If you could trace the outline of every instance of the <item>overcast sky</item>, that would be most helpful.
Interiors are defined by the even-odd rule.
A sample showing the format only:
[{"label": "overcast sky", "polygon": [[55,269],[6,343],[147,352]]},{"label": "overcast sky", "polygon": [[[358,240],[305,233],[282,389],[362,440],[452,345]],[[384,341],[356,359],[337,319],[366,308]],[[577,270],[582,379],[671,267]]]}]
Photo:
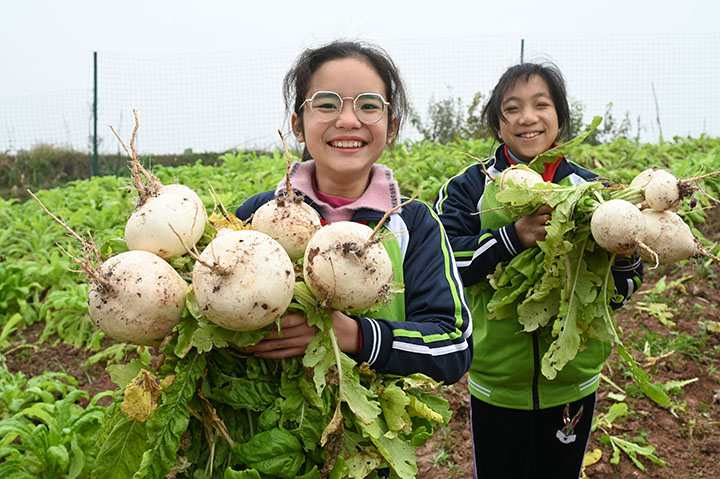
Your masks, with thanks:
[{"label": "overcast sky", "polygon": [[651,1],[619,0],[570,0],[554,1],[498,0],[493,2],[448,0],[434,1],[367,0],[362,2],[306,0],[299,1],[139,0],[110,1],[102,0],[27,0],[19,1],[3,0],[0,4],[0,100],[58,90],[87,87],[88,52],[107,51],[137,54],[166,54],[212,52],[296,46],[298,50],[339,36],[372,40],[382,45],[384,41],[402,39],[423,39],[481,34],[546,34],[709,33],[719,31],[720,2],[712,0],[657,0]]},{"label": "overcast sky", "polygon": [[[132,128],[131,107],[140,109],[148,151],[219,151],[277,146],[276,128],[287,126],[280,90],[283,75],[301,50],[338,38],[368,40],[390,51],[409,87],[414,109],[422,115],[431,102],[454,95],[470,102],[475,92],[488,92],[505,67],[519,60],[520,39],[526,40],[525,59],[534,62],[533,53],[557,62],[568,80],[570,99],[584,102],[587,116],[602,114],[608,102],[614,102],[618,117],[628,111],[643,121],[643,138],[658,139],[661,113],[665,136],[707,133],[717,135],[720,128],[719,60],[715,47],[719,35],[720,2],[709,0],[653,0],[469,1],[449,0],[429,1],[367,0],[363,2],[247,0],[121,0],[0,0],[0,151],[27,148],[39,142],[63,143],[82,149],[88,142],[92,101],[92,51],[99,52],[100,140],[108,148],[116,146],[106,124],[126,130]],[[253,94],[264,102],[260,108],[244,103]]]}]

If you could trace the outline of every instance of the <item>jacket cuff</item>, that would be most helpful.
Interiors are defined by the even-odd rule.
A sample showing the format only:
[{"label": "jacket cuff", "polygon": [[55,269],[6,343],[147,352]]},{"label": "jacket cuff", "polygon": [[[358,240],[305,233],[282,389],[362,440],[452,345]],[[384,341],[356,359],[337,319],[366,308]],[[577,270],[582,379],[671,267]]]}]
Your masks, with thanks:
[{"label": "jacket cuff", "polygon": [[493,234],[506,253],[502,255],[504,260],[513,258],[525,249],[526,249],[520,240],[515,228],[515,221],[493,232]]},{"label": "jacket cuff", "polygon": [[386,364],[389,358],[393,339],[391,330],[380,321],[373,319],[364,317],[352,316],[359,324],[362,337],[362,348],[358,354],[349,354],[351,358],[360,364],[366,362],[371,366],[376,369]]}]

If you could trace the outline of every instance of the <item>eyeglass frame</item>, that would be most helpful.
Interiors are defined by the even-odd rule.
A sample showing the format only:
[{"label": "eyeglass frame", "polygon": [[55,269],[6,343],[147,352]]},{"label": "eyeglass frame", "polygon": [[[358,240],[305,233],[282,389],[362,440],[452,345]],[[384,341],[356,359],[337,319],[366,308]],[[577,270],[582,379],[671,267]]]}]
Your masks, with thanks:
[{"label": "eyeglass frame", "polygon": [[[313,100],[318,94],[333,94],[341,99],[341,105],[336,116],[334,118],[326,120],[318,118],[313,111],[312,104],[310,103],[310,111],[313,117],[318,121],[324,123],[328,123],[336,120],[341,115],[346,99],[349,99],[353,101],[353,111],[358,121],[366,125],[373,125],[379,123],[384,117],[388,109],[392,108],[392,106],[381,94],[373,92],[366,92],[360,93],[354,97],[349,96],[343,97],[338,92],[320,90],[314,93],[311,97],[304,100],[298,108],[298,112],[302,110],[304,106]],[[377,95],[381,100],[384,107],[382,114],[376,121],[368,122],[361,119],[357,111],[356,100],[363,95]]]}]

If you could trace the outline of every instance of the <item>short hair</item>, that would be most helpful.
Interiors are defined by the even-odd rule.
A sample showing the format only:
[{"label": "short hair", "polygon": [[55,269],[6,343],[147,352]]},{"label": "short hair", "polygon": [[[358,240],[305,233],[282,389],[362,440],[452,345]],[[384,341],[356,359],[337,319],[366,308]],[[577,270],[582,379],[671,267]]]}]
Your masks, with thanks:
[{"label": "short hair", "polygon": [[515,85],[518,80],[528,81],[532,75],[539,75],[547,84],[554,103],[558,118],[559,137],[564,137],[569,134],[571,126],[570,109],[568,101],[564,78],[558,67],[551,63],[521,63],[509,67],[500,78],[494,88],[488,101],[483,109],[481,117],[484,123],[490,128],[496,140],[502,141],[499,133],[500,121],[508,122],[501,110],[503,98],[509,89]]}]

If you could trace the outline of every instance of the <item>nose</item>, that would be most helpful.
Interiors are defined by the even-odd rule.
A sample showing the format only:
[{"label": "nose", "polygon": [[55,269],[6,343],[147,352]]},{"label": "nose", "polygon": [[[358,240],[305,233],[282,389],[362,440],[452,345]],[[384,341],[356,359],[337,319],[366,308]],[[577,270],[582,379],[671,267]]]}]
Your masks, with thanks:
[{"label": "nose", "polygon": [[359,120],[354,110],[353,98],[344,98],[340,113],[335,120],[335,123],[338,128],[352,129],[353,128],[359,128],[362,124]]},{"label": "nose", "polygon": [[521,112],[520,116],[517,122],[522,125],[526,125],[535,123],[537,121],[538,117],[537,113],[534,108],[527,107],[529,108],[523,108]]}]

